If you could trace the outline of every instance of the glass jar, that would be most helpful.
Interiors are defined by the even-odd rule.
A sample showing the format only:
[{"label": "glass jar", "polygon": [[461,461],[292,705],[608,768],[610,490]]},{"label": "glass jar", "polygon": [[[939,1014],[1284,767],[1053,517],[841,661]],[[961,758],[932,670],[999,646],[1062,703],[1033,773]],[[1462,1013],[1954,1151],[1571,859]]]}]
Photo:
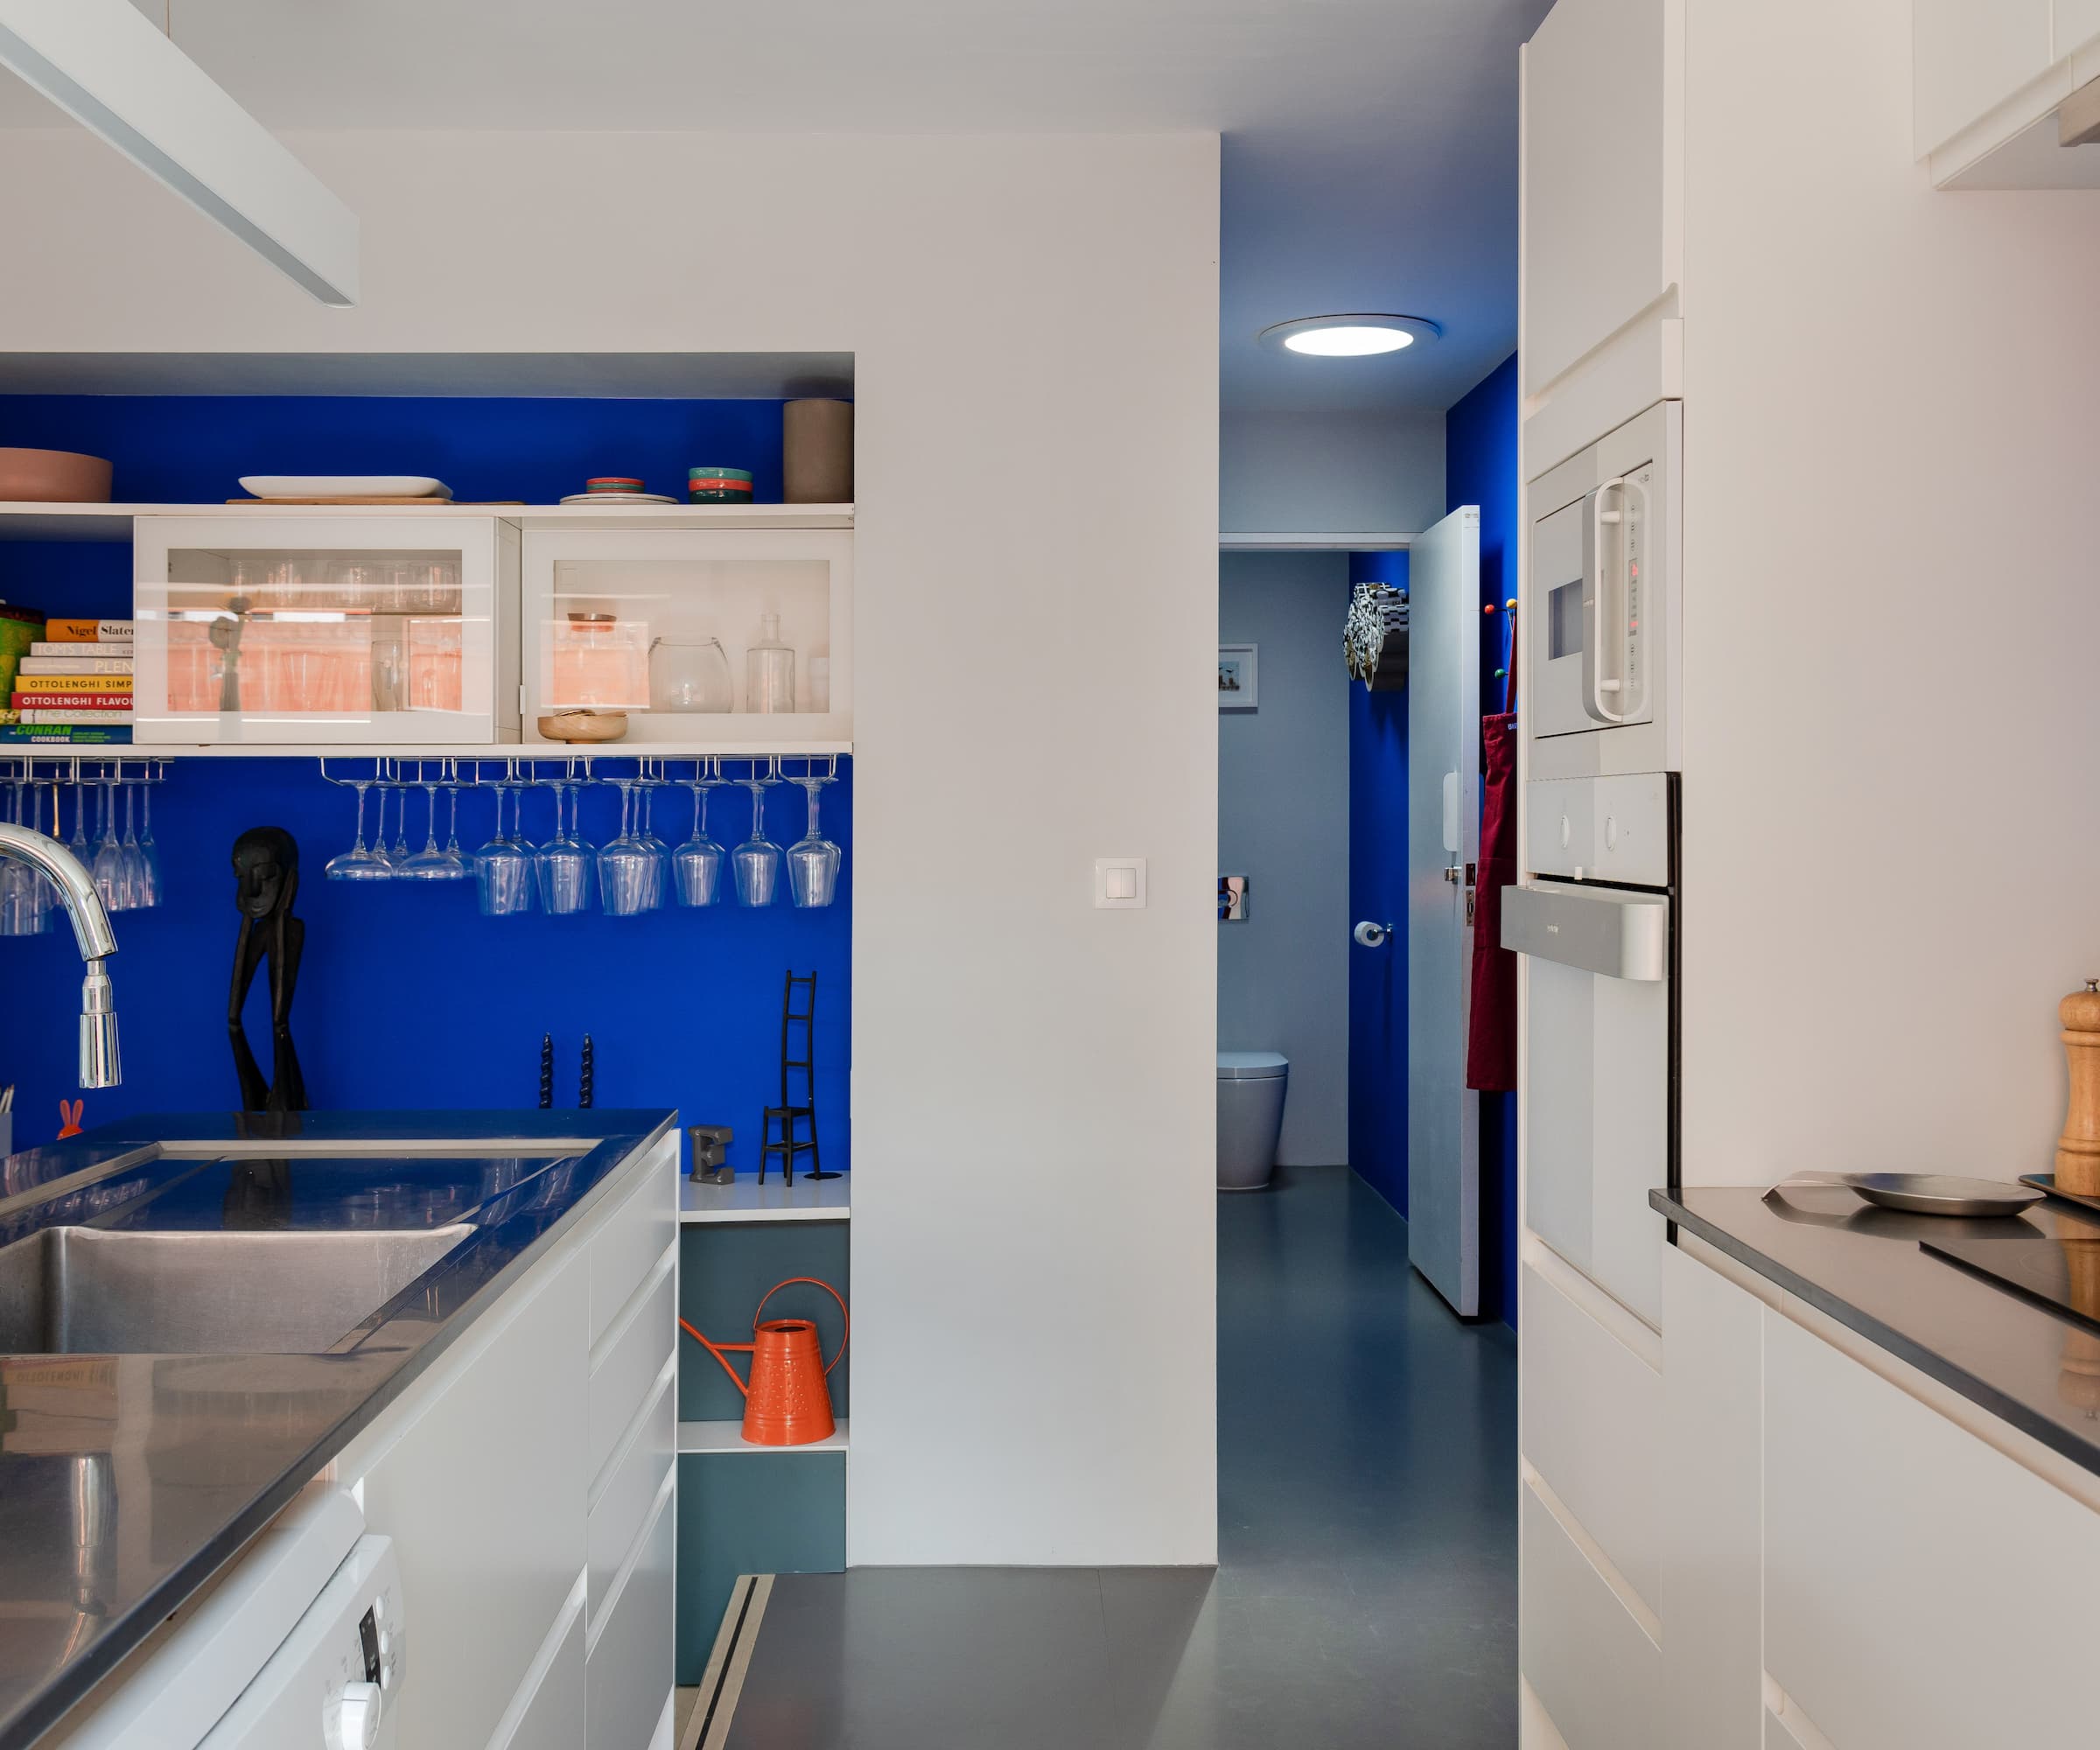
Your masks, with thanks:
[{"label": "glass jar", "polygon": [[660,711],[690,713],[724,713],[733,710],[735,692],[724,648],[713,637],[673,639],[659,637],[651,641],[648,659],[650,709]]},{"label": "glass jar", "polygon": [[795,710],[794,650],[780,640],[780,615],[762,615],[760,638],[747,648],[746,710],[756,713],[791,713]]}]

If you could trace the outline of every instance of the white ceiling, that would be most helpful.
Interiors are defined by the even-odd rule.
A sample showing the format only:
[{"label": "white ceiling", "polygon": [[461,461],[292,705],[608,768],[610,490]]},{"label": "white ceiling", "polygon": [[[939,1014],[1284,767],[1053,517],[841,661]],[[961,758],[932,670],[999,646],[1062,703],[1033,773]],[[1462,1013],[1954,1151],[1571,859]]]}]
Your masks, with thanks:
[{"label": "white ceiling", "polygon": [[[171,7],[174,39],[238,100],[271,127],[885,131],[1221,131],[1224,136],[1222,397],[1229,410],[1447,406],[1507,354],[1516,340],[1516,50],[1550,6],[1544,0],[138,0],[152,18]],[[1430,317],[1446,330],[1442,341],[1380,360],[1312,360],[1256,347],[1260,327],[1297,317],[1357,309]],[[57,112],[0,74],[0,126],[50,125]]]}]

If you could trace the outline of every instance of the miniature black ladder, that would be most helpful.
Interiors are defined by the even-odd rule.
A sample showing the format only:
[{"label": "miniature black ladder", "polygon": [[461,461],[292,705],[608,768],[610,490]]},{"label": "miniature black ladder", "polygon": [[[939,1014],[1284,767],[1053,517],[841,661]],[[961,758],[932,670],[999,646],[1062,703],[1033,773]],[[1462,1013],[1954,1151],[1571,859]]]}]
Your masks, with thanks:
[{"label": "miniature black ladder", "polygon": [[[837,1172],[822,1170],[816,1118],[814,1068],[814,1022],[817,979],[815,973],[802,977],[789,971],[785,981],[781,1035],[781,1069],[780,1104],[764,1110],[760,1182],[764,1183],[771,1160],[776,1154],[780,1158],[785,1184],[794,1183],[795,1158],[804,1152],[811,1158],[806,1178],[821,1180],[842,1176]],[[802,1078],[802,1101],[796,1103],[790,1091],[791,1076],[797,1073]],[[798,990],[806,992],[806,1004],[798,1012],[795,1000]],[[808,1136],[798,1136],[798,1126],[806,1120]],[[799,1026],[801,1055],[794,1055]]]}]

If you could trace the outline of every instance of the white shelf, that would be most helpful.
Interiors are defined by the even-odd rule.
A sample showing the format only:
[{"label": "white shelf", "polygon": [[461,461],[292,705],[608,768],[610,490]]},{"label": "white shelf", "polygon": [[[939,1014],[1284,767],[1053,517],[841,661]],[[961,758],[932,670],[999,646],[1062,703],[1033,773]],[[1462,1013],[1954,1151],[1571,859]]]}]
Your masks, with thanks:
[{"label": "white shelf", "polygon": [[682,1179],[680,1188],[680,1221],[682,1224],[738,1223],[792,1222],[842,1222],[850,1220],[850,1174],[817,1181],[802,1176],[790,1186],[774,1174],[761,1185],[754,1175],[742,1174],[731,1184],[718,1186]]},{"label": "white shelf", "polygon": [[199,744],[136,742],[119,746],[86,746],[75,748],[64,744],[10,744],[0,748],[0,758],[18,746],[46,755],[136,759],[217,758],[326,759],[363,761],[380,757],[425,761],[450,759],[487,765],[513,759],[551,764],[573,754],[606,762],[642,758],[682,760],[714,755],[735,760],[778,755],[789,758],[850,756],[854,750],[850,739],[753,738],[747,740],[704,742],[640,741],[568,746],[554,742],[453,744],[346,743],[326,744]]},{"label": "white shelf", "polygon": [[854,506],[783,504],[636,506],[616,509],[588,505],[489,505],[441,501],[425,505],[298,506],[228,504],[85,504],[0,501],[0,540],[130,541],[133,519],[139,515],[216,517],[249,515],[304,519],[426,518],[438,522],[455,518],[498,518],[527,530],[637,528],[658,530],[724,528],[754,529],[852,528]]},{"label": "white shelf", "polygon": [[825,1440],[799,1446],[780,1446],[751,1444],[742,1438],[740,1420],[679,1422],[677,1451],[682,1455],[764,1455],[843,1452],[848,1450],[848,1419],[838,1419],[834,1434]]}]

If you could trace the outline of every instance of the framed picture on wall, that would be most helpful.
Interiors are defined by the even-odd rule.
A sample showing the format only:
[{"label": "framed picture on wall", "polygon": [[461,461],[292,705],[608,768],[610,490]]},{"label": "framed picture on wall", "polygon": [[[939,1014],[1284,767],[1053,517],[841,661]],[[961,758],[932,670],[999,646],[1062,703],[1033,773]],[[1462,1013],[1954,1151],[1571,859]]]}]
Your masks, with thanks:
[{"label": "framed picture on wall", "polygon": [[1253,644],[1220,644],[1218,654],[1218,702],[1220,710],[1251,710],[1258,708],[1258,647]]}]

